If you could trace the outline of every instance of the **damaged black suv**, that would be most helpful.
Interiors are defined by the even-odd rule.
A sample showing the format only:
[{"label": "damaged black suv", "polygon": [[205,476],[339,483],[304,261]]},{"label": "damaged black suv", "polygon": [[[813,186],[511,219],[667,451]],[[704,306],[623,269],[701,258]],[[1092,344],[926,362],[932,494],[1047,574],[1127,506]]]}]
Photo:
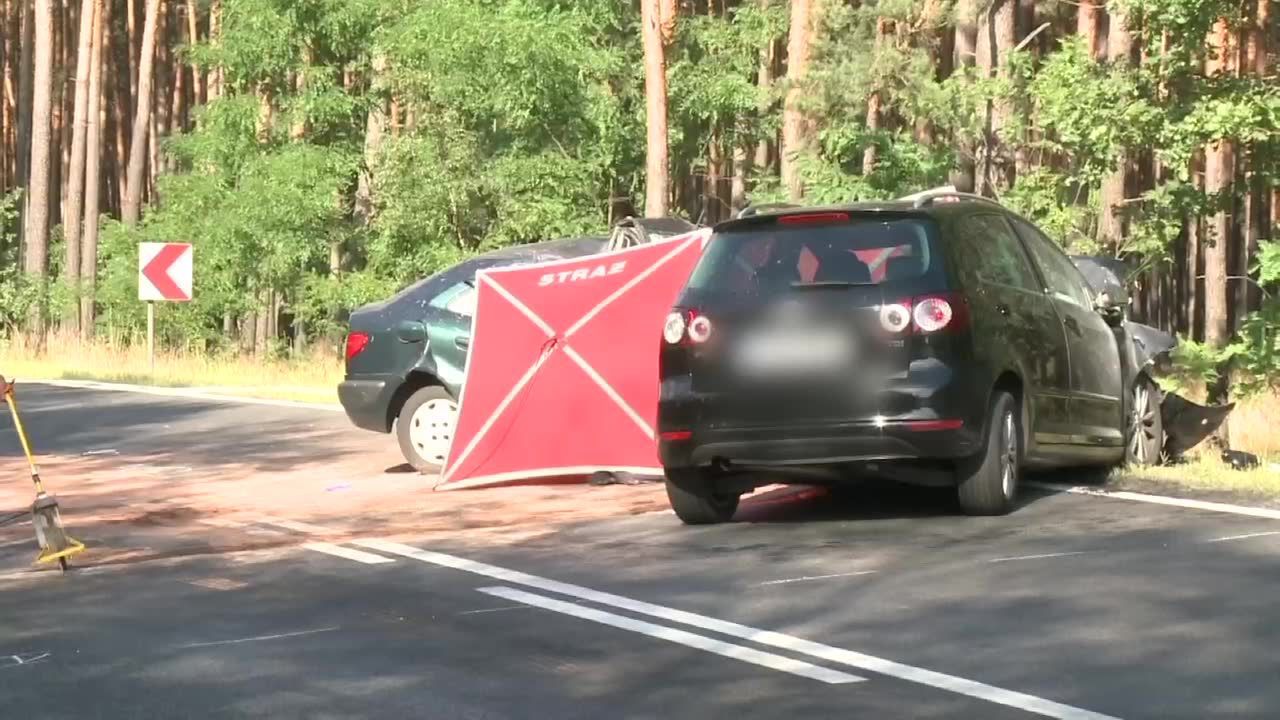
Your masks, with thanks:
[{"label": "damaged black suv", "polygon": [[1034,225],[987,198],[936,190],[899,201],[828,208],[780,208],[720,223],[665,323],[660,357],[659,450],[671,505],[682,521],[693,524],[730,520],[743,493],[768,482],[839,484],[867,476],[956,488],[962,511],[979,516],[1010,512],[1023,468],[1116,465],[1139,453],[1160,453],[1159,443],[1127,442],[1142,428],[1132,409],[1134,396],[1160,394],[1124,333],[1124,310],[1115,295],[1095,291],[1069,257]]}]

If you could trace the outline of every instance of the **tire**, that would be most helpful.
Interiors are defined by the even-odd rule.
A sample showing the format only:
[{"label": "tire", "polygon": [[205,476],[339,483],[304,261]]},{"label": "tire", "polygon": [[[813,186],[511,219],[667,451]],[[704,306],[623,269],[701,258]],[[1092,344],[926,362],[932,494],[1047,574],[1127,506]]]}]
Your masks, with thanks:
[{"label": "tire", "polygon": [[1008,392],[998,391],[993,400],[986,435],[986,448],[964,462],[957,468],[959,505],[965,514],[976,516],[1005,515],[1013,509],[1016,496],[1022,456],[1021,413],[1017,402]]},{"label": "tire", "polygon": [[1128,411],[1126,417],[1125,434],[1126,440],[1125,465],[1155,465],[1160,462],[1164,439],[1160,404],[1161,392],[1154,382],[1145,375],[1139,375],[1130,391]]},{"label": "tire", "polygon": [[737,509],[741,494],[735,493],[715,492],[707,472],[695,470],[683,471],[666,471],[665,476],[666,490],[670,504],[677,517],[686,525],[697,525],[716,524],[730,521]]},{"label": "tire", "polygon": [[456,425],[458,406],[456,402],[442,386],[426,386],[415,391],[406,401],[401,409],[396,422],[396,435],[402,453],[406,461],[421,473],[429,474],[438,473],[442,468]]}]

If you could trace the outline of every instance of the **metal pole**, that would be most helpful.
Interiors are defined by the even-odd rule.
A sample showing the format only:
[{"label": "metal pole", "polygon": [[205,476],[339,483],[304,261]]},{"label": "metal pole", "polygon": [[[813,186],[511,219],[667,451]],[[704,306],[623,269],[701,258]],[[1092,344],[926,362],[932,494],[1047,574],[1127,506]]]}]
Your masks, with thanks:
[{"label": "metal pole", "polygon": [[148,337],[147,341],[150,373],[154,376],[155,356],[155,303],[150,300],[147,304],[147,313]]}]

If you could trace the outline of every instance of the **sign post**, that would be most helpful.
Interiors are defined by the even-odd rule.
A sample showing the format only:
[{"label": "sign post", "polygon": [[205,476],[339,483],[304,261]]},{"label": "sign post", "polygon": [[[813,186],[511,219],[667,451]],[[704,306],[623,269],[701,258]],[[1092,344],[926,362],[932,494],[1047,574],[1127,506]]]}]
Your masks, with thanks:
[{"label": "sign post", "polygon": [[147,303],[147,340],[150,371],[154,375],[155,331],[155,302],[186,302],[192,299],[193,250],[189,243],[141,243],[139,247],[139,272],[138,283],[139,299]]}]

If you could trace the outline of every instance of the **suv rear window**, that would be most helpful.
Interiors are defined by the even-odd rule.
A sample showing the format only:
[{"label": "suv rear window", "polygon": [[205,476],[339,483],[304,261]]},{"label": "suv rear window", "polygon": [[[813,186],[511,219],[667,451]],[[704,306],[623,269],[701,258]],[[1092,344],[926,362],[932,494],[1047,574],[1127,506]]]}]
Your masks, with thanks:
[{"label": "suv rear window", "polygon": [[840,284],[892,286],[893,290],[911,293],[942,289],[944,275],[933,221],[925,218],[855,219],[851,222],[831,225],[767,225],[715,234],[687,283],[687,290],[697,294],[733,294],[770,297],[806,285]]}]

